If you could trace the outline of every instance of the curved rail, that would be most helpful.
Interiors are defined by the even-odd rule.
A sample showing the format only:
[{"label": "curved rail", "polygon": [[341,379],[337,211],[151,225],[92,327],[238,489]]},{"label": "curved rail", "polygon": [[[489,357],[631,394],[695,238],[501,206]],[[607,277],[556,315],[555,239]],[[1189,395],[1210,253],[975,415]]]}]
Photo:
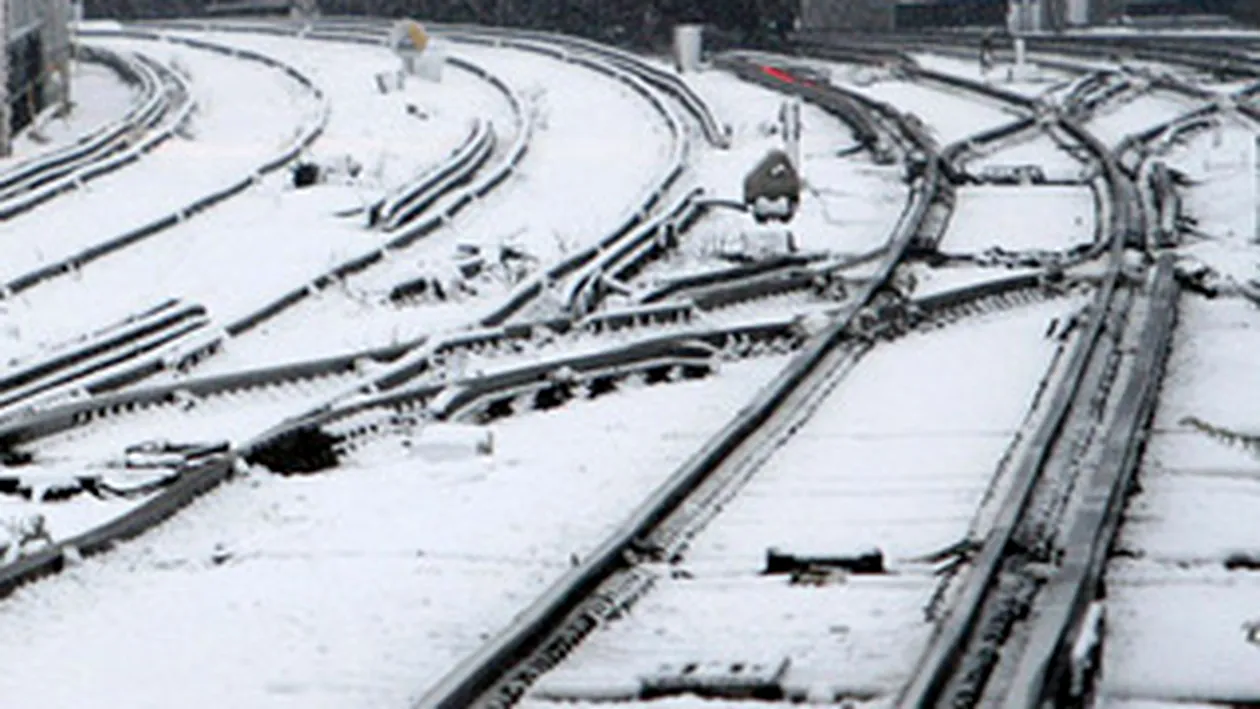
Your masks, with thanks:
[{"label": "curved rail", "polygon": [[[322,135],[329,116],[329,108],[323,92],[310,79],[293,67],[261,54],[237,51],[231,48],[197,40],[171,39],[193,47],[257,62],[282,71],[308,90],[319,103],[319,112],[315,120],[304,126],[297,136],[276,154],[259,165],[248,175],[143,225],[94,245],[68,257],[29,272],[0,285],[0,295],[7,296],[25,291],[51,279],[72,273],[101,258],[172,228],[185,220],[217,205],[255,185],[262,176],[275,171],[286,165]],[[79,32],[83,36],[124,37],[161,41],[163,37],[155,33],[132,30],[92,30]]]},{"label": "curved rail", "polygon": [[492,125],[488,122],[476,119],[466,140],[453,151],[446,161],[432,168],[417,178],[405,184],[372,208],[372,220],[387,231],[394,231],[429,208],[436,201],[459,185],[469,180],[474,172],[482,167],[489,158],[497,140]]},{"label": "curved rail", "polygon": [[[1059,124],[1092,153],[1102,166],[1111,206],[1105,244],[1110,253],[1107,274],[1090,310],[1091,318],[1067,359],[1063,372],[1020,457],[1013,463],[1011,476],[1014,481],[954,606],[937,628],[913,678],[898,697],[898,707],[929,707],[976,701],[996,658],[991,629],[981,632],[982,618],[1000,618],[1015,612],[1021,602],[1010,597],[1016,592],[997,583],[1010,556],[1018,550],[1013,537],[1028,512],[1036,489],[1072,411],[1087,406],[1097,392],[1084,390],[1088,371],[1113,356],[1120,340],[1104,338],[1104,334],[1125,321],[1127,305],[1117,301],[1118,291],[1125,287],[1122,270],[1125,246],[1142,243],[1145,228],[1139,193],[1114,156],[1073,119],[1060,117]],[[1121,395],[1123,401],[1130,401],[1132,391],[1151,392],[1151,380],[1160,369],[1169,333],[1166,320],[1158,317],[1141,322],[1143,341],[1152,346]],[[1055,645],[1048,654],[1046,643],[1020,657],[1025,679],[1031,678],[1027,667],[1040,667],[1042,679],[1061,677],[1046,667],[1063,660],[1062,645]],[[1124,425],[1110,427],[1105,437],[1128,450],[1136,445],[1140,411],[1136,410]],[[1014,700],[1014,706],[1040,706],[1052,688],[1044,681],[1031,685],[1011,684],[1025,701]],[[1163,260],[1155,272],[1157,307],[1166,307],[1167,283],[1171,278],[1171,261]],[[1112,485],[1122,487],[1127,474],[1119,468],[1106,471]],[[1054,586],[1064,586],[1086,579],[1055,574]],[[1068,611],[1071,618],[1079,620],[1084,609],[1074,604]],[[1101,490],[1105,483],[1096,482],[1092,485]],[[1076,586],[1077,593],[1084,593],[1084,587]]]},{"label": "curved rail", "polygon": [[717,116],[714,110],[689,84],[676,74],[653,65],[635,54],[581,38],[555,33],[526,30],[507,30],[483,27],[473,28],[457,25],[439,25],[434,28],[442,35],[455,39],[472,34],[537,39],[594,54],[641,78],[654,87],[674,97],[698,122],[707,141],[713,146],[720,149],[728,149],[730,145],[729,130]]},{"label": "curved rail", "polygon": [[[764,423],[820,369],[866,305],[886,283],[917,232],[940,182],[939,162],[933,150],[921,176],[915,181],[909,202],[890,239],[888,254],[877,274],[863,290],[763,391],[644,503],[604,543],[525,610],[507,628],[455,668],[424,695],[417,707],[468,707],[491,692],[500,693],[506,704],[514,701],[537,674],[537,669],[524,667],[531,655],[546,645],[565,619],[583,605],[593,591],[637,556],[640,542],[739,447],[754,438]],[[902,122],[901,129],[930,149],[927,138]],[[575,638],[565,637],[563,644],[568,648]],[[870,110],[891,111],[886,106]]]},{"label": "curved rail", "polygon": [[[153,403],[171,403],[200,392],[207,394],[305,376],[319,376],[328,372],[355,372],[364,358],[340,358],[171,386],[97,397],[21,416],[0,426],[0,446],[11,447],[81,425],[99,415],[128,410]],[[177,482],[114,522],[43,551],[12,566],[0,569],[0,593],[7,592],[23,581],[60,569],[66,557],[103,551],[118,540],[139,534],[227,478],[236,464],[236,453],[227,458],[183,473]],[[451,62],[485,77],[504,91],[522,123],[516,140],[500,168],[470,184],[444,215],[407,227],[389,244],[400,248],[440,226],[443,220],[499,184],[526,154],[530,129],[520,99],[501,81],[469,63],[456,59]],[[644,95],[665,116],[677,140],[662,185],[655,186],[642,206],[629,216],[615,237],[643,221],[680,173],[686,150],[680,123],[646,84],[617,68],[603,65],[587,57],[574,57],[570,60],[606,72]],[[314,287],[326,287],[345,275],[365,267],[384,254],[380,248],[373,254],[343,265],[315,282]],[[289,296],[234,326],[235,335],[297,301]],[[111,375],[111,382],[132,382],[148,368],[164,366],[162,362],[138,364],[139,375]],[[412,346],[373,353],[375,362],[386,362],[405,353]],[[276,438],[267,432],[240,449],[250,454]],[[208,48],[220,45],[189,38],[166,36],[167,40]],[[409,380],[408,369],[389,372],[397,384]],[[128,37],[163,38],[154,32],[126,33]],[[609,328],[625,319],[624,314],[607,319]],[[586,321],[582,327],[600,327],[601,318]],[[227,47],[219,47],[224,53],[254,55]],[[673,307],[668,317],[687,317]]]},{"label": "curved rail", "polygon": [[[710,104],[675,73],[656,66],[636,54],[582,38],[556,33],[522,29],[437,23],[430,28],[440,35],[454,39],[469,38],[501,37],[513,40],[531,40],[562,46],[599,57],[640,78],[650,85],[671,96],[696,119],[707,141],[716,148],[725,149],[730,147],[729,131]],[[142,24],[155,27],[217,29],[279,35],[294,35],[315,39],[380,44],[388,39],[392,21],[367,18],[325,18],[313,23],[287,20],[266,21],[252,20],[180,20],[150,21]]]},{"label": "curved rail", "polygon": [[[30,210],[63,193],[80,188],[88,182],[134,162],[174,137],[187,121],[195,106],[190,96],[191,92],[184,78],[144,56],[137,61],[153,79],[166,87],[153,100],[153,108],[109,145],[103,146],[99,152],[90,153],[42,174],[39,185],[21,184],[0,198],[0,219],[7,219]],[[169,97],[172,93],[177,98],[175,110],[162,129],[154,129],[172,112]]]},{"label": "curved rail", "polygon": [[[24,192],[30,191],[126,147],[133,136],[153,126],[170,107],[170,97],[164,89],[163,80],[153,65],[136,57],[126,56],[98,47],[87,45],[78,47],[77,53],[81,60],[99,63],[109,67],[126,82],[139,87],[140,96],[122,117],[69,144],[20,161],[0,172],[0,203],[11,201]],[[181,84],[171,88],[182,91],[185,87]]]}]

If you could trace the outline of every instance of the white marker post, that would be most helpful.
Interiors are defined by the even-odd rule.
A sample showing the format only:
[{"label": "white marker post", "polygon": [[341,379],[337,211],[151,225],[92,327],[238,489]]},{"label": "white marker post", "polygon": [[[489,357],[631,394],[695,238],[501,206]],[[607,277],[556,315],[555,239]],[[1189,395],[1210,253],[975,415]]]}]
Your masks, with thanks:
[{"label": "white marker post", "polygon": [[428,33],[421,24],[413,20],[400,20],[391,28],[390,45],[402,61],[404,72],[440,84],[445,61],[445,54],[433,47]]},{"label": "white marker post", "polygon": [[691,73],[698,72],[700,68],[703,46],[703,27],[699,25],[677,25],[674,30],[674,56],[677,69],[681,73]]},{"label": "white marker post", "polygon": [[802,132],[801,103],[799,97],[793,97],[784,102],[780,112],[780,124],[785,146],[785,151],[798,175],[803,174],[802,163]]}]

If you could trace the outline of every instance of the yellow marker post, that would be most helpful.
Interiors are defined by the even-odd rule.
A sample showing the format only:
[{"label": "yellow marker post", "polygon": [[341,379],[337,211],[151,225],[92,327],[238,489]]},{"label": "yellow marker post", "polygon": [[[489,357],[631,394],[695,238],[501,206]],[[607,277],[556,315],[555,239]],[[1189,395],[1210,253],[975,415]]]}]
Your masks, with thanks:
[{"label": "yellow marker post", "polygon": [[428,35],[424,28],[420,23],[413,21],[408,21],[407,32],[415,49],[422,52],[426,49],[429,41]]}]

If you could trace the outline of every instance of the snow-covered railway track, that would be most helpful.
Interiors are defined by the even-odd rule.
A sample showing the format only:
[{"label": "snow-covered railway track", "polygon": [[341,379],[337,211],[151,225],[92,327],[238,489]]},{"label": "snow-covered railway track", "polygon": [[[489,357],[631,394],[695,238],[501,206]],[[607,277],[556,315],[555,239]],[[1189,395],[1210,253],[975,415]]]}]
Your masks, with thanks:
[{"label": "snow-covered railway track", "polygon": [[135,361],[145,354],[167,347],[199,330],[209,322],[204,308],[194,304],[182,304],[172,299],[83,337],[68,345],[55,348],[46,356],[10,364],[0,379],[0,421],[21,407],[25,409],[41,399],[47,400],[64,394],[71,389],[91,394],[99,393],[130,379],[129,374],[136,366]]},{"label": "snow-covered railway track", "polygon": [[[9,427],[6,435],[12,442],[56,439],[73,441],[75,446],[86,440],[106,440],[116,447],[119,431],[104,431],[113,426],[94,426],[84,431],[100,434],[94,439],[89,434],[85,440],[82,431],[76,432],[80,425],[91,420],[94,412],[103,411],[115,414],[106,418],[106,423],[117,423],[137,418],[120,414],[125,412],[151,409],[138,418],[161,418],[161,408],[174,403],[179,406],[201,408],[202,396],[191,390],[204,389],[215,398],[223,398],[229,391],[242,392],[250,388],[274,386],[292,380],[308,379],[329,367],[345,370],[348,365],[344,360],[331,363],[314,363],[309,367],[301,364],[271,372],[250,373],[208,382],[186,382],[178,386],[144,390],[92,400],[52,410],[46,414],[38,414],[32,419],[24,419]],[[341,392],[355,389],[353,384],[338,386]],[[598,327],[602,318],[596,318],[585,325]],[[611,325],[623,318],[606,318]],[[391,357],[398,354],[398,348],[385,348],[391,350]],[[273,423],[282,420],[283,416],[272,416]],[[779,328],[786,332],[788,323]],[[676,165],[670,174],[676,174]],[[195,470],[191,477],[198,477]]]},{"label": "snow-covered railway track", "polygon": [[[69,190],[81,188],[88,181],[126,165],[173,136],[186,119],[191,105],[191,95],[183,78],[142,55],[125,55],[88,44],[79,48],[80,60],[108,66],[127,82],[138,87],[137,99],[122,117],[67,145],[26,158],[0,172],[0,218],[9,219]],[[166,128],[156,128],[166,118]]]},{"label": "snow-covered railway track", "polygon": [[[594,58],[589,52],[564,53],[541,41],[500,40],[484,44],[518,49],[483,49],[463,43],[448,60],[463,66],[471,59],[481,64],[501,64],[491,70],[515,87],[526,86],[544,71],[567,76],[543,93],[513,102],[522,114],[516,144],[505,163],[418,220],[386,247],[367,253],[277,300],[277,308],[266,308],[243,320],[249,327],[231,328],[244,332],[288,309],[290,317],[268,323],[264,334],[232,343],[233,362],[260,365],[251,353],[254,349],[276,352],[278,340],[301,336],[300,323],[320,319],[322,348],[375,338],[363,328],[369,325],[378,340],[412,339],[467,319],[454,311],[485,307],[491,311],[478,320],[492,326],[513,317],[529,319],[552,316],[552,312],[521,313],[545,294],[540,282],[558,281],[615,243],[665,228],[655,214],[682,174],[688,140],[673,108],[637,75]],[[562,191],[554,186],[565,162],[552,159],[545,171],[539,166],[548,154],[575,155],[599,122],[569,125],[580,111],[561,117],[543,111],[547,92],[566,101],[570,86],[594,84],[580,72],[613,79],[657,116],[667,135],[666,141],[652,140],[668,146],[657,173],[641,181],[647,184],[629,206],[619,203],[621,213],[595,223],[602,210],[569,210],[581,224],[563,228],[565,240],[574,241],[553,254],[555,243],[539,243],[528,222],[522,225],[510,246],[540,262],[506,300],[498,297],[505,291],[488,280],[489,273],[469,286],[479,292],[472,301],[462,295],[457,303],[423,303],[447,289],[431,284],[434,274],[416,271],[415,257],[439,268],[443,251],[471,247],[489,255],[511,224],[539,210]],[[387,27],[377,26],[358,39],[365,43],[384,43]],[[317,26],[299,37],[347,42],[336,33],[327,35]],[[405,303],[401,293],[417,293],[419,303]],[[371,305],[376,314],[368,324],[361,310]],[[546,120],[539,129],[529,127],[536,115]],[[489,192],[510,176],[509,189]],[[455,221],[454,216],[472,204],[479,206]],[[502,63],[508,55],[521,57],[519,61]],[[495,214],[509,214],[508,220],[493,220]],[[626,172],[645,160],[629,161]],[[618,105],[606,100],[589,105]],[[567,170],[570,179],[583,170]]]},{"label": "snow-covered railway track", "polygon": [[1208,299],[1186,293],[1182,298],[1177,325],[1151,432],[1122,517],[1122,526],[1106,564],[1106,594],[1093,609],[1090,652],[1097,673],[1081,673],[1094,682],[1099,701],[1115,707],[1192,705],[1246,706],[1260,699],[1256,673],[1247,670],[1254,662],[1257,641],[1257,544],[1251,519],[1259,480],[1255,426],[1250,408],[1238,405],[1238,392],[1249,390],[1258,373],[1249,351],[1254,341],[1256,309],[1241,299]]},{"label": "snow-covered railway track", "polygon": [[[215,468],[206,471],[192,470],[187,478],[181,480],[177,486],[179,495],[184,502],[188,500],[187,492],[189,488],[203,488],[214,484],[217,480],[221,480],[226,473],[222,464]],[[916,189],[917,195],[913,201],[909,210],[912,215],[921,214],[923,207],[923,192],[930,192],[930,186],[925,189]],[[900,253],[904,248],[910,236],[903,232],[895,241],[893,253]],[[45,565],[55,565],[61,558],[55,550],[41,557]],[[893,261],[889,260],[889,265],[875,281],[879,282],[886,280]],[[907,217],[907,222],[914,222],[918,216]],[[137,531],[133,524],[128,533],[133,533]],[[929,173],[934,172],[934,167],[929,165]],[[171,507],[167,505],[166,512],[170,511]],[[155,498],[152,502],[157,502],[159,498]],[[147,503],[143,507],[152,507]]]},{"label": "snow-covered railway track", "polygon": [[[1108,456],[1127,456],[1150,400],[1151,371],[1157,369],[1169,313],[1165,301],[1174,288],[1169,261],[1162,262],[1147,290],[1138,295],[1121,282],[1122,251],[1133,230],[1140,228],[1137,194],[1104,147],[1072,120],[1062,122],[1104,165],[1110,205],[1106,244],[1111,246],[1111,265],[1085,332],[1080,334],[1058,382],[1047,417],[1037,411],[1027,455],[1017,462],[1007,499],[996,516],[1039,525],[1024,518],[1025,505],[1072,401],[1087,374],[1102,383],[1114,384],[1119,369],[1120,391],[1110,403],[1124,413],[1110,421],[1104,448]],[[708,518],[718,506],[711,496],[709,511],[688,496],[701,474],[694,469],[678,473],[688,483],[661,491],[634,515],[598,558],[527,610],[519,622],[458,668],[424,699],[425,706],[504,705],[516,702],[540,674],[548,670],[603,619],[616,617],[642,594],[654,574],[645,570],[654,561],[673,561],[684,544],[650,543],[661,538],[656,526],[678,506],[690,517]],[[904,662],[898,677],[875,694],[895,694],[908,679],[900,700],[906,706],[932,706],[946,693],[945,683],[956,677],[962,689],[951,685],[948,690],[966,694],[983,685],[991,668],[992,646],[983,642],[974,657],[966,652],[967,640],[982,610],[997,559],[1007,560],[1007,542],[991,540],[981,548],[988,558],[971,570],[966,598],[943,620],[919,668]],[[562,699],[625,698],[649,698],[678,691],[708,693],[735,698],[786,696],[782,676],[789,664],[775,657],[767,665],[742,657],[724,666],[697,671],[702,665],[684,657],[653,680],[634,680],[612,689],[601,685],[557,694]],[[1041,670],[1062,671],[1060,647],[1035,634],[1041,645],[1025,655],[1019,669],[1042,662]],[[1069,566],[1053,587],[1087,593],[1092,581]],[[1123,472],[1109,470],[1089,484],[1096,491],[1123,489]],[[818,698],[832,702],[844,696],[868,698],[860,689],[824,685]],[[1144,345],[1142,362],[1120,362],[1121,345]],[[727,461],[732,448],[714,443],[707,463],[719,467]],[[791,695],[798,699],[811,697],[818,683],[799,680]],[[1071,481],[1055,477],[1046,496],[1058,500]],[[1052,691],[1058,675],[1025,690],[1033,693]],[[710,649],[717,637],[729,638],[729,626],[718,624],[722,630],[697,646]],[[1116,329],[1113,341],[1099,343],[1104,322]],[[1092,416],[1094,400],[1077,402],[1079,415]],[[1009,609],[1006,589],[997,593],[1000,617]],[[662,538],[677,542],[690,536],[676,528]],[[615,652],[605,659],[605,668],[626,660]],[[816,562],[844,564],[824,555]],[[1100,520],[1094,533],[1106,537]],[[1134,300],[1137,316],[1128,318]],[[1010,623],[1009,614],[997,622]]]},{"label": "snow-covered railway track", "polygon": [[[11,596],[2,624],[7,638],[32,635],[27,661],[58,649],[42,643],[86,622],[130,627],[124,654],[112,642],[75,644],[75,652],[85,666],[100,668],[47,692],[24,682],[36,672],[7,673],[1,682],[8,697],[29,697],[29,706],[76,704],[109,695],[122,704],[180,703],[208,666],[230,674],[234,680],[213,683],[219,700],[239,706],[283,705],[294,698],[341,706],[406,706],[418,686],[439,674],[568,568],[570,554],[585,556],[587,548],[575,539],[597,539],[623,498],[640,494],[721,422],[720,413],[742,402],[780,363],[773,359],[731,366],[730,376],[641,390],[500,422],[494,426],[494,457],[445,464],[403,451],[396,437],[357,449],[335,473],[304,479],[282,479],[260,471],[239,477],[139,542],[73,568],[55,583],[34,585]],[[134,670],[173,658],[177,682],[136,682]],[[588,432],[568,445],[536,447],[537,439],[562,439],[579,423]],[[332,579],[357,568],[363,583],[335,584]],[[172,648],[161,639],[174,630],[189,641]],[[283,643],[288,652],[257,654],[258,647]],[[669,418],[644,414],[660,409],[678,412]],[[574,495],[588,502],[581,511],[572,509]],[[499,532],[484,534],[488,519]],[[91,597],[95,612],[79,605]],[[110,633],[85,633],[105,641]],[[331,675],[353,680],[328,683]]]},{"label": "snow-covered railway track", "polygon": [[[1057,270],[907,302],[890,279],[911,243],[941,241],[928,216],[943,209],[941,172],[956,180],[966,159],[938,153],[922,129],[876,109],[905,143],[912,199],[888,249],[859,258],[871,267],[796,361],[662,486],[660,478],[688,455],[719,423],[819,323],[789,318],[732,326],[692,322],[701,310],[818,285],[808,262],[680,279],[643,307],[604,309],[605,287],[635,272],[672,229],[686,226],[687,194],[665,199],[672,176],[612,239],[560,262],[563,298],[540,287],[477,330],[439,335],[330,359],[140,390],[56,408],[0,429],[6,466],[31,458],[77,460],[116,454],[120,441],[164,435],[231,438],[239,453],[184,467],[176,483],[118,519],[0,570],[0,593],[147,529],[237,472],[236,480],[139,545],[72,571],[89,591],[58,584],[19,590],[6,636],[24,639],[39,663],[71,625],[85,624],[83,592],[138,632],[129,667],[166,656],[159,636],[171,623],[210,642],[190,649],[188,664],[232,669],[215,698],[228,704],[336,700],[351,706],[401,703],[438,681],[424,704],[512,703],[601,619],[618,614],[654,582],[660,589],[636,619],[612,625],[525,700],[647,699],[686,691],[729,698],[891,699],[914,672],[915,651],[930,639],[933,624],[906,621],[923,606],[942,629],[902,704],[931,706],[915,693],[1031,692],[1035,702],[1060,689],[1081,644],[1081,628],[1136,438],[1149,403],[1176,292],[1166,260],[1144,282],[1140,267],[1120,268],[1124,241],[1137,244],[1134,191],[1072,114],[1056,124],[1105,166],[1096,243],[1116,248],[1091,312],[1069,317],[1076,301],[1027,304],[1066,292]],[[137,686],[104,645],[75,650],[106,671],[35,696],[23,673],[0,681],[6,695],[74,705],[101,689],[125,703],[178,701],[179,688]],[[578,464],[573,456],[645,405],[655,414],[673,390],[697,392],[710,407],[685,408],[702,424],[655,422],[609,438],[661,458]],[[319,608],[299,629],[318,649],[259,661],[244,644],[179,619],[183,615],[245,621],[273,645],[286,631],[267,624],[281,602],[291,610]],[[451,421],[494,422],[453,447],[476,454],[507,445],[495,463],[413,470]],[[835,524],[821,500],[859,510],[872,467],[898,472],[878,539],[855,537],[873,524],[859,512]],[[827,394],[836,386],[886,404],[910,376],[924,378],[904,407],[932,420],[908,434],[904,409],[872,428],[858,423],[878,407]],[[899,474],[906,462],[880,440],[910,436],[927,463],[968,458],[946,482]],[[1010,654],[992,664],[992,630],[1010,631],[1010,609],[1029,602],[1028,588],[1042,583],[1051,611],[1011,634]],[[1059,566],[1001,538],[1024,533],[1052,541],[1059,518],[1074,520],[1060,535],[1086,541]],[[787,614],[755,639],[765,601],[817,603],[828,627]],[[442,513],[458,508],[464,525],[494,518],[513,539],[461,542]],[[351,636],[370,648],[365,677],[330,686],[319,674],[363,659],[333,639]],[[346,283],[338,268],[275,302],[281,310]],[[710,373],[725,355],[727,375],[602,398],[628,381],[673,381]],[[371,581],[330,603],[321,581],[350,572],[371,574]],[[804,470],[821,440],[828,456],[838,439],[855,453],[828,470]],[[988,388],[1002,416],[970,411],[956,385]],[[896,513],[902,502],[940,501],[927,531]],[[503,475],[540,434],[568,442],[530,455],[552,458]],[[327,24],[313,33],[362,41],[381,32]],[[883,612],[882,620],[860,621],[836,609],[834,599]],[[845,375],[862,355],[886,376],[852,382]],[[315,479],[283,481],[246,462],[287,473],[341,468]],[[702,618],[716,590],[730,616],[710,624]],[[1036,129],[1026,116],[986,132],[1002,136]],[[552,491],[549,507],[539,501],[505,510],[525,492]],[[628,498],[648,500],[623,527],[614,525]],[[829,535],[823,543],[801,531],[801,517],[816,519]],[[1042,484],[1045,457],[1073,473]],[[382,249],[349,265],[354,274],[391,255]],[[274,603],[256,596],[259,582],[290,594]],[[1042,343],[1021,355],[1006,351],[1013,339]],[[890,650],[872,637],[887,630],[904,642]],[[857,542],[875,542],[881,554],[848,554]],[[176,611],[149,618],[157,594]],[[953,582],[966,572],[971,580],[955,604]],[[612,414],[575,425],[569,412]],[[390,491],[367,500],[365,477]],[[680,618],[696,632],[689,638],[669,631]],[[331,530],[334,540],[309,543],[313,530]],[[650,668],[642,658],[664,655],[672,665]],[[727,652],[715,652],[740,631],[747,635]],[[732,362],[760,350],[773,360]],[[401,288],[398,268],[379,283]],[[661,232],[633,233],[635,219]],[[639,75],[642,89],[667,85]],[[542,307],[520,321],[521,304]],[[149,600],[144,609],[126,602],[137,594]],[[581,481],[559,473],[578,465]],[[1028,398],[1038,402],[1021,425]],[[997,567],[1000,589],[987,593]],[[962,412],[943,422],[939,409]],[[923,332],[958,319],[958,327]]]},{"label": "snow-covered railway track", "polygon": [[[68,444],[76,450],[97,441],[116,448],[122,434],[116,425],[137,421],[143,430],[147,419],[149,429],[160,435],[162,418],[181,408],[201,409],[207,394],[211,400],[226,397],[229,392],[235,392],[237,413],[243,412],[240,396],[252,389],[273,388],[288,381],[296,381],[313,376],[322,365],[314,362],[313,369],[297,365],[298,373],[282,368],[271,373],[259,373],[255,376],[226,377],[230,381],[186,382],[173,386],[146,389],[74,404],[18,421],[7,429],[6,436],[11,443],[22,442],[37,446],[36,440],[50,441],[53,446]],[[613,328],[626,316],[614,314],[589,319],[581,325],[586,328],[602,328],[605,321]],[[767,331],[781,338],[793,339],[790,322],[783,322]],[[193,437],[201,438],[225,428],[204,422]],[[90,425],[96,412],[106,412],[105,426]],[[333,368],[345,369],[348,362],[338,361],[329,365]],[[339,390],[352,391],[356,386],[348,380]],[[761,328],[744,328],[758,339]],[[205,408],[212,420],[216,414],[211,406]],[[180,435],[187,435],[189,430],[184,426]],[[136,417],[128,414],[133,411],[141,411]],[[282,420],[283,416],[273,416],[275,422]],[[41,453],[35,453],[34,458],[46,457]],[[388,348],[396,355],[399,348]],[[638,317],[630,315],[631,323]],[[206,390],[199,394],[195,390]]]},{"label": "snow-covered railway track", "polygon": [[[320,135],[327,106],[320,105],[309,120],[265,149],[263,161],[243,168],[245,177],[226,187],[220,173],[212,171],[209,182],[220,187],[215,192],[196,192],[196,199],[111,239],[100,241],[100,220],[112,216],[111,211],[94,209],[100,197],[83,198],[83,204],[67,205],[43,216],[56,220],[56,224],[40,223],[44,228],[53,227],[66,233],[58,237],[66,243],[42,243],[42,248],[31,254],[19,249],[5,255],[5,291],[11,294],[25,290],[48,278],[76,271],[88,263],[144,238],[157,234],[247,188],[263,175],[282,166]],[[269,72],[277,72],[287,81],[295,81],[318,102],[321,97],[317,88],[302,74],[267,57],[248,53],[232,55],[226,48],[203,44],[197,49],[233,56],[228,62],[241,65],[260,64]],[[131,43],[117,33],[99,33],[86,35],[108,45],[153,52],[152,37],[141,36]],[[174,147],[154,153],[152,162],[160,159],[166,169],[171,167],[168,162],[188,161],[196,151],[186,138]],[[146,163],[143,170],[129,170],[92,189],[109,197],[132,186],[124,182],[112,183],[159,168]],[[151,56],[145,62],[192,94],[185,111],[192,108],[201,92],[191,90],[189,80],[168,68],[158,68]],[[79,212],[90,210],[97,221],[97,229],[84,229],[82,225],[70,226]],[[211,131],[205,116],[199,116],[194,130]],[[147,215],[137,212],[118,214],[133,221]],[[84,250],[62,258],[56,255],[56,250],[71,251],[77,248]],[[195,186],[208,180],[191,180],[196,175],[184,174],[183,178]],[[188,119],[181,114],[170,129],[178,127]],[[6,243],[21,242],[20,238],[6,234]],[[170,200],[154,198],[157,207]],[[224,76],[233,76],[237,71],[225,71]]]},{"label": "snow-covered railway track", "polygon": [[[52,306],[43,301],[51,292],[82,293],[82,282],[67,283],[69,275],[93,276],[126,259],[128,254],[163,240],[152,238],[178,229],[193,217],[249,189],[267,174],[281,168],[322,133],[327,110],[318,88],[299,72],[260,54],[234,54],[225,48],[202,44],[193,51],[230,56],[220,59],[196,58],[223,70],[221,79],[228,82],[239,73],[259,72],[282,87],[280,93],[291,91],[293,81],[305,95],[291,97],[297,105],[309,99],[315,110],[298,123],[291,135],[282,126],[276,135],[262,129],[258,147],[246,140],[240,156],[227,151],[205,150],[203,141],[221,138],[227,126],[201,115],[189,125],[203,133],[196,139],[169,141],[150,153],[144,164],[100,178],[91,189],[40,208],[38,225],[41,238],[30,239],[33,219],[6,221],[0,247],[3,252],[6,331],[22,340],[16,351],[36,351],[49,342],[64,340],[149,305],[141,302],[119,304],[115,298],[97,298],[92,307],[78,312],[61,310],[63,317],[44,317]],[[139,180],[155,173],[172,179],[162,192],[137,201],[134,187]],[[97,42],[153,50],[144,40],[106,39],[97,34]],[[201,87],[183,109],[188,110],[206,88],[225,88],[200,75]],[[259,164],[249,147],[257,147],[265,156]],[[168,129],[184,123],[184,118],[177,114]],[[206,174],[190,173],[190,166],[200,166]]]},{"label": "snow-covered railway track", "polygon": [[[423,701],[425,706],[465,706],[479,702],[492,706],[510,703],[521,696],[536,677],[559,662],[600,620],[618,615],[624,604],[632,603],[651,581],[661,576],[660,563],[677,563],[689,539],[699,531],[753,471],[749,460],[761,462],[801,425],[801,418],[870,345],[870,341],[905,335],[912,339],[934,338],[934,325],[960,318],[963,322],[991,320],[993,310],[1019,312],[1018,306],[1047,293],[1036,278],[1029,278],[1012,290],[997,288],[982,297],[985,287],[945,295],[905,310],[894,307],[854,320],[843,339],[834,325],[808,344],[797,360],[717,437],[713,439],[622,524],[619,531],[600,547],[600,552],[527,610],[513,628],[501,635],[449,677]],[[637,696],[638,686],[628,694],[624,681],[609,687],[596,682],[570,695],[565,689],[553,695],[572,700],[614,697],[623,700]],[[1014,319],[1027,332],[1045,333],[1044,313],[1031,321]],[[813,360],[817,368],[801,376],[802,363]],[[1060,310],[1068,306],[1050,304],[1033,308]],[[657,654],[640,647],[642,661]],[[893,381],[905,392],[904,379],[890,376]],[[591,642],[601,644],[607,636],[602,634]],[[1031,368],[1041,370],[1046,362],[1040,361]],[[789,385],[794,375],[805,378]],[[776,402],[772,413],[766,409],[770,402]],[[631,646],[624,649],[634,656],[636,650]],[[913,357],[906,364],[917,367]]]}]

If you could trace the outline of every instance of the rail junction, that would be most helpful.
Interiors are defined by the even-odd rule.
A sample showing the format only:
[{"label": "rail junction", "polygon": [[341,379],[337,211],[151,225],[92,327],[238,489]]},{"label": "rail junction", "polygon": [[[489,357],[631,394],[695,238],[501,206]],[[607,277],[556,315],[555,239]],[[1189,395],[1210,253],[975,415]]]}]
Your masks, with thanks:
[{"label": "rail junction", "polygon": [[[1246,506],[1260,494],[1260,447],[1246,393],[1260,375],[1251,341],[1260,329],[1255,134],[1260,121],[1260,32],[1082,32],[1021,36],[1018,48],[979,32],[872,34],[798,31],[787,43],[714,47],[697,67],[587,38],[529,29],[342,16],[279,18],[221,16],[79,23],[73,36],[75,71],[91,65],[102,106],[22,128],[64,135],[0,161],[0,659],[0,694],[21,706],[680,706],[798,703],[862,707],[1260,707],[1260,532]],[[754,167],[782,178],[756,202]],[[400,68],[399,37],[426,55]]]}]

